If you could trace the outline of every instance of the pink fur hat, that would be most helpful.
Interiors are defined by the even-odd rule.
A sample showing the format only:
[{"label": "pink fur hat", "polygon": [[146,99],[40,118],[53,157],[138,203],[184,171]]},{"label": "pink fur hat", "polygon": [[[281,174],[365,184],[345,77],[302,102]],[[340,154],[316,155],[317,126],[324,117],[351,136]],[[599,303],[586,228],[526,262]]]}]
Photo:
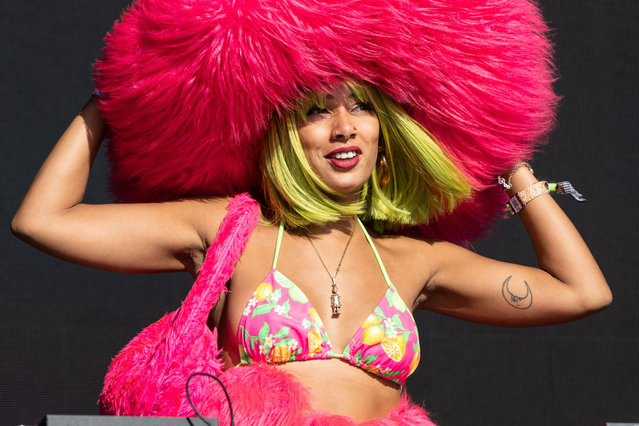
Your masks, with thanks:
[{"label": "pink fur hat", "polygon": [[138,0],[126,11],[107,36],[102,59],[96,63],[96,87],[107,95],[99,104],[112,132],[109,154],[112,164],[112,188],[117,198],[124,201],[157,201],[204,195],[230,195],[247,190],[261,197],[259,160],[265,132],[273,112],[291,106],[292,101],[309,90],[320,90],[345,79],[370,83],[385,91],[438,139],[472,183],[476,195],[451,214],[417,230],[419,234],[458,242],[478,237],[503,209],[504,196],[494,178],[517,160],[529,158],[537,145],[543,141],[552,125],[557,98],[552,89],[553,73],[546,27],[534,2],[523,0]]}]

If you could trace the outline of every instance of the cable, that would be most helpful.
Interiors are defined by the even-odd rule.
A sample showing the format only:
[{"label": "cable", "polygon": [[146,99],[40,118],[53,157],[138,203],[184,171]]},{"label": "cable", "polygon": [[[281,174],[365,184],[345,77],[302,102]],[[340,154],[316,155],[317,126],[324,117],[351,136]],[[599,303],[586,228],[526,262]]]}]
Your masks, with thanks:
[{"label": "cable", "polygon": [[189,390],[189,385],[190,381],[194,376],[199,375],[206,376],[215,379],[219,383],[223,390],[226,396],[228,402],[230,414],[230,422],[231,426],[234,426],[234,420],[232,407],[229,395],[224,385],[220,379],[214,375],[208,373],[200,372],[195,372],[190,375],[187,380],[186,385],[186,395],[189,402],[191,406],[200,419],[208,426],[213,426],[207,422],[197,409],[192,401],[190,397]]}]

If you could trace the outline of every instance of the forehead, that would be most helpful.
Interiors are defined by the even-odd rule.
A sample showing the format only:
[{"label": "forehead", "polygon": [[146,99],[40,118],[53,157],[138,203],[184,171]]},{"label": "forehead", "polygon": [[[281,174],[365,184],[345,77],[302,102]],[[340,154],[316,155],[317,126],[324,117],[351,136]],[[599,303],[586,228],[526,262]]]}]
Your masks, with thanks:
[{"label": "forehead", "polygon": [[336,96],[329,94],[325,95],[325,100],[328,101],[333,101],[342,99],[351,100],[357,100],[357,97],[352,93],[351,93],[346,96]]},{"label": "forehead", "polygon": [[327,101],[341,99],[356,99],[355,95],[347,84],[341,84],[324,93],[324,97]]}]

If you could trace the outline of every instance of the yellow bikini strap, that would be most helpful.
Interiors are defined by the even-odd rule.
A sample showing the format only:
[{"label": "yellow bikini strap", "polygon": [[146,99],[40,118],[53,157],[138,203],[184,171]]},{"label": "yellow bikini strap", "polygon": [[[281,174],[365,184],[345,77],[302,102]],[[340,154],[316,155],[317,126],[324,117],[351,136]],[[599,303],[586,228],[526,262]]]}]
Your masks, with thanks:
[{"label": "yellow bikini strap", "polygon": [[276,244],[273,261],[272,268],[273,270],[276,266],[277,262],[281,245],[281,242],[284,230],[284,224],[282,221],[279,226],[278,235],[277,237]]},{"label": "yellow bikini strap", "polygon": [[394,289],[395,288],[391,282],[383,263],[379,254],[372,240],[365,227],[361,221],[358,216],[357,219],[369,244],[370,245],[375,256],[377,260],[379,266],[383,274],[385,280],[388,286]]}]

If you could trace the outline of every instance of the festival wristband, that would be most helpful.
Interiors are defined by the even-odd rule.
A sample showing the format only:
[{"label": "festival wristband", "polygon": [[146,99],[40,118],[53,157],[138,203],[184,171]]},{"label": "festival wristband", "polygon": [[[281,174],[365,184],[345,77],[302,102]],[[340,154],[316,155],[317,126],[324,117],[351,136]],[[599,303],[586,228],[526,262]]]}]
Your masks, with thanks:
[{"label": "festival wristband", "polygon": [[539,196],[550,192],[550,188],[547,181],[541,181],[533,184],[527,188],[516,193],[506,204],[511,215],[517,215],[530,201]]},{"label": "festival wristband", "polygon": [[535,198],[546,193],[555,192],[559,194],[568,194],[573,196],[576,200],[582,202],[587,200],[577,191],[576,191],[568,181],[564,181],[556,183],[549,183],[546,181],[541,181],[533,184],[527,188],[516,193],[506,204],[507,207],[511,215],[516,215],[522,210],[525,205]]}]

